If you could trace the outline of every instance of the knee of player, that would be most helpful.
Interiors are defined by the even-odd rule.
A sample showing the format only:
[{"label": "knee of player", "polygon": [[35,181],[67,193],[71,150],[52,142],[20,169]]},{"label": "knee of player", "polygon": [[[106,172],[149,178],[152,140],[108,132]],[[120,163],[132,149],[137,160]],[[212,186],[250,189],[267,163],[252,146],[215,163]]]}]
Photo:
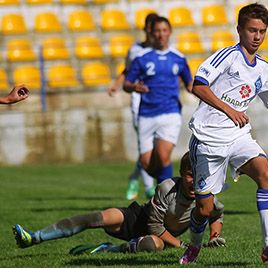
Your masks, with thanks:
[{"label": "knee of player", "polygon": [[138,251],[154,252],[158,251],[163,250],[164,246],[164,244],[163,240],[155,236],[151,235],[148,235],[144,237],[139,241],[138,247]]}]

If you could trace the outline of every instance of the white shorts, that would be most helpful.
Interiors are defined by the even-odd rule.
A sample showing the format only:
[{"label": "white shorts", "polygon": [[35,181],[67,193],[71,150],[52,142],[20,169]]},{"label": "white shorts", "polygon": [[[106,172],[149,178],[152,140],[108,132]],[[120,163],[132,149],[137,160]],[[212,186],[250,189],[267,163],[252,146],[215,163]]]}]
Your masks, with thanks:
[{"label": "white shorts", "polygon": [[238,170],[240,167],[251,159],[261,155],[266,156],[262,148],[252,138],[250,134],[248,134],[236,140],[231,145],[219,146],[214,147],[200,142],[195,136],[192,136],[189,144],[192,167],[194,178],[194,185],[196,193],[201,194],[207,194],[209,193],[216,194],[220,192],[224,189],[228,165],[229,163],[233,179],[236,179],[239,174]]},{"label": "white shorts", "polygon": [[132,120],[134,129],[137,131],[138,125],[138,119],[139,109],[141,98],[141,94],[136,92],[132,92],[131,95],[131,104]]},{"label": "white shorts", "polygon": [[140,154],[150,151],[154,148],[154,143],[155,139],[165,140],[176,145],[179,135],[181,128],[181,121],[182,123],[181,115],[177,113],[168,113],[170,114],[165,114],[153,117],[144,117],[140,116],[138,123],[138,134],[139,150]]}]

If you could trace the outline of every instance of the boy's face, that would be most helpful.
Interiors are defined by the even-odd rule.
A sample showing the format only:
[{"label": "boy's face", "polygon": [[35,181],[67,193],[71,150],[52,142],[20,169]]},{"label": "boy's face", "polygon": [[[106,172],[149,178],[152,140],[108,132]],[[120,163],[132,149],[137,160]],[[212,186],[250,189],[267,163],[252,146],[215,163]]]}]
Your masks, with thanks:
[{"label": "boy's face", "polygon": [[182,171],[181,177],[182,175],[183,183],[183,188],[185,195],[189,197],[190,198],[195,198],[195,194],[193,184],[193,175],[191,170],[187,170],[183,172]]},{"label": "boy's face", "polygon": [[153,43],[154,43],[155,48],[162,50],[167,48],[168,47],[169,39],[171,34],[171,30],[169,26],[166,22],[159,22],[154,25],[154,28],[151,33],[154,41]]},{"label": "boy's face", "polygon": [[251,20],[247,21],[244,27],[238,26],[237,28],[240,39],[241,44],[249,53],[254,54],[262,43],[265,37],[267,26],[262,20],[258,19],[249,19]]}]

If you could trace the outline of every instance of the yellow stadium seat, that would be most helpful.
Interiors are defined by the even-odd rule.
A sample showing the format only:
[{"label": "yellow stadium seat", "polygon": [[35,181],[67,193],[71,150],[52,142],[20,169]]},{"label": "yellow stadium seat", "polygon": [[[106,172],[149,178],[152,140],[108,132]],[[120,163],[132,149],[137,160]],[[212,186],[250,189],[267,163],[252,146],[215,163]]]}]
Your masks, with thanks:
[{"label": "yellow stadium seat", "polygon": [[125,69],[125,63],[126,62],[123,61],[119,62],[116,66],[116,76],[119,76]]},{"label": "yellow stadium seat", "polygon": [[268,37],[266,36],[262,44],[259,49],[259,50],[264,51],[268,51]]},{"label": "yellow stadium seat", "polygon": [[76,71],[75,70],[71,65],[67,64],[63,64],[59,65],[51,66],[48,70],[47,76],[48,82],[48,86],[52,88],[60,88],[71,87],[75,87],[79,85],[76,75]]},{"label": "yellow stadium seat", "polygon": [[59,20],[56,14],[55,14],[51,12],[43,12],[45,13],[40,13],[35,16],[34,26],[34,30],[39,33],[45,33],[56,32],[60,32],[62,28]]},{"label": "yellow stadium seat", "polygon": [[260,56],[265,60],[268,61],[268,54],[264,54]]},{"label": "yellow stadium seat", "polygon": [[105,63],[101,62],[90,62],[85,64],[82,68],[81,72],[82,80],[85,86],[94,87],[109,85],[111,82],[111,75],[109,67]]},{"label": "yellow stadium seat", "polygon": [[74,10],[76,11],[72,11],[69,15],[67,24],[70,31],[91,31],[95,29],[95,24],[93,20],[92,14],[88,11],[86,10]]},{"label": "yellow stadium seat", "polygon": [[52,4],[53,1],[51,0],[26,0],[26,3],[29,5],[41,5],[48,4]]},{"label": "yellow stadium seat", "polygon": [[42,43],[42,49],[43,53],[42,54],[44,59],[47,60],[65,60],[69,58],[69,52],[66,46],[65,41],[63,38],[59,37],[52,37],[45,39]]},{"label": "yellow stadium seat", "polygon": [[234,9],[234,20],[236,23],[238,19],[238,15],[240,10],[243,6],[245,6],[249,4],[249,2],[244,2],[246,3],[241,3],[235,6]]},{"label": "yellow stadium seat", "polygon": [[32,65],[27,66],[23,65],[24,66],[20,66],[16,67],[13,73],[13,80],[16,85],[24,84],[30,88],[31,89],[40,89],[41,87],[41,74],[39,69],[35,66],[30,66]]},{"label": "yellow stadium seat", "polygon": [[203,25],[205,26],[224,25],[228,23],[228,20],[224,5],[216,4],[215,5],[211,5],[203,7],[202,10],[202,17]]},{"label": "yellow stadium seat", "polygon": [[130,29],[130,26],[126,18],[126,16],[124,12],[120,10],[114,9],[112,10],[103,10],[101,13],[101,28],[106,31],[126,30]]},{"label": "yellow stadium seat", "polygon": [[36,55],[34,51],[33,50],[31,41],[27,39],[16,39],[14,40],[8,40],[7,43],[7,60],[11,62],[22,61],[32,61],[36,60]]},{"label": "yellow stadium seat", "polygon": [[232,33],[228,31],[217,31],[213,33],[212,32],[211,39],[211,50],[214,52],[224,47],[235,45],[235,41],[234,37]]},{"label": "yellow stadium seat", "polygon": [[77,37],[75,41],[75,56],[80,59],[84,59],[101,58],[104,56],[103,49],[102,49],[100,40],[96,37],[92,36],[79,36],[81,37]]},{"label": "yellow stadium seat", "polygon": [[156,10],[155,9],[147,8],[144,8],[136,10],[135,15],[135,27],[138,29],[142,29],[144,28],[146,16],[151,13],[156,13]]},{"label": "yellow stadium seat", "polygon": [[192,76],[194,76],[196,72],[197,71],[199,66],[204,60],[204,58],[193,58],[188,60],[189,67],[191,71]]},{"label": "yellow stadium seat", "polygon": [[109,42],[110,56],[113,57],[125,57],[127,54],[129,48],[130,48],[134,41],[134,39],[132,35],[115,35],[111,37],[110,36]]},{"label": "yellow stadium seat", "polygon": [[200,38],[199,33],[190,31],[186,31],[188,32],[183,32],[179,34],[178,35],[178,41],[177,46],[178,50],[185,54],[198,53],[202,53],[205,51]]},{"label": "yellow stadium seat", "polygon": [[92,0],[92,3],[97,4],[105,4],[112,3],[116,3],[120,0]]},{"label": "yellow stadium seat", "polygon": [[169,10],[168,17],[172,27],[179,27],[192,26],[194,25],[194,21],[192,15],[191,10],[186,7],[174,7]]},{"label": "yellow stadium seat", "polygon": [[20,1],[18,0],[0,0],[0,5],[19,5],[20,3]]},{"label": "yellow stadium seat", "polygon": [[2,34],[6,35],[19,34],[25,34],[27,33],[27,29],[24,18],[21,14],[6,14],[2,16],[1,26],[2,32]]},{"label": "yellow stadium seat", "polygon": [[2,68],[0,68],[0,90],[9,90],[9,85],[7,76],[6,71]]},{"label": "yellow stadium seat", "polygon": [[77,5],[85,5],[89,2],[86,0],[59,0],[59,3],[64,5],[68,5],[72,4]]}]

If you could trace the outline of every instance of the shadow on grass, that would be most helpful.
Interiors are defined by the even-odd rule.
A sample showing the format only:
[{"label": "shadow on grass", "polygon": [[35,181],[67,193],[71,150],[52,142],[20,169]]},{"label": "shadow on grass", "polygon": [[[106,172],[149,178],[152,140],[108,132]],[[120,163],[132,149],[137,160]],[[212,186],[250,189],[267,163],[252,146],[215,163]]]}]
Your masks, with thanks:
[{"label": "shadow on grass", "polygon": [[252,263],[244,261],[244,262],[239,261],[235,262],[230,261],[232,262],[225,261],[227,262],[221,261],[223,262],[218,262],[208,263],[207,262],[205,266],[208,267],[229,267],[236,266],[245,267],[250,265],[252,268]]},{"label": "shadow on grass", "polygon": [[76,206],[72,207],[68,206],[70,207],[66,207],[50,208],[37,208],[31,209],[32,212],[36,212],[40,213],[44,212],[48,212],[63,211],[63,210],[68,211],[82,211],[93,212],[100,211],[104,210],[108,208],[107,206],[95,206],[94,209],[87,207],[78,207]]},{"label": "shadow on grass", "polygon": [[[163,260],[142,259],[138,258],[129,257],[129,258],[126,257],[118,259],[106,259],[94,258],[90,257],[90,259],[77,259],[66,262],[65,263],[66,266],[90,266],[88,265],[95,266],[123,266],[133,266],[135,267],[141,265],[147,265],[148,267],[152,267],[158,265],[163,265]],[[174,261],[171,261],[165,260],[165,265],[174,265]]]},{"label": "shadow on grass", "polygon": [[61,197],[49,198],[46,196],[45,198],[41,197],[33,198],[29,199],[32,201],[39,201],[37,202],[44,201],[62,200],[76,201],[74,200],[83,201],[109,201],[114,200],[112,201],[119,200],[126,200],[122,197],[123,198],[112,196],[79,196]]},{"label": "shadow on grass", "polygon": [[256,214],[257,210],[255,211],[246,211],[230,210],[224,210],[224,214],[227,215],[247,215]]}]

